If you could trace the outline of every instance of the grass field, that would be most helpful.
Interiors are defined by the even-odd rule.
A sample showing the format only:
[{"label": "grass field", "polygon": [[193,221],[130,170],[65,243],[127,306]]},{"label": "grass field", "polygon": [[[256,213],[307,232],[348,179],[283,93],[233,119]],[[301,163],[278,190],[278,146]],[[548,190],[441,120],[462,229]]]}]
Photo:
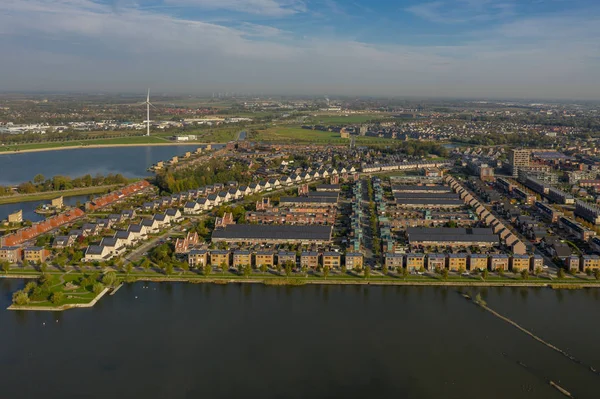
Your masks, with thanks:
[{"label": "grass field", "polygon": [[83,140],[60,142],[48,142],[13,145],[0,146],[0,152],[17,151],[31,150],[50,149],[64,148],[84,146],[101,145],[113,145],[136,144],[155,144],[159,143],[164,144],[169,142],[166,138],[154,136],[133,136],[131,137],[124,137],[100,139]]},{"label": "grass field", "polygon": [[384,118],[391,116],[386,114],[364,114],[352,115],[352,114],[347,116],[341,115],[324,115],[310,116],[309,120],[316,123],[331,124],[351,124],[366,123],[366,122]]},{"label": "grass field", "polygon": [[[339,133],[318,131],[316,130],[303,129],[299,127],[282,127],[272,127],[267,129],[259,130],[257,134],[251,137],[250,140],[258,141],[284,143],[292,144],[296,143],[307,144],[309,143],[314,144],[349,145],[350,139],[341,138]],[[355,145],[391,145],[395,140],[381,138],[356,136],[355,139]]]},{"label": "grass field", "polygon": [[66,197],[80,195],[102,194],[108,192],[110,188],[116,187],[119,185],[112,185],[110,186],[103,186],[80,188],[68,190],[45,192],[36,193],[32,194],[4,196],[0,197],[0,204],[4,204],[26,202],[53,199],[62,196]]}]

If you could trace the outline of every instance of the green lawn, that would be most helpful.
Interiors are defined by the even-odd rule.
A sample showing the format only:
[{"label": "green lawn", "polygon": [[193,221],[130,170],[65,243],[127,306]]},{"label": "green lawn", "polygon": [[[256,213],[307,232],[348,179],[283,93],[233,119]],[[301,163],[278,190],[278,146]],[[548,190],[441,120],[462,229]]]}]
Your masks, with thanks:
[{"label": "green lawn", "polygon": [[[350,139],[341,138],[339,133],[305,129],[298,127],[279,126],[281,127],[271,127],[266,129],[260,130],[249,139],[256,141],[273,142],[295,144],[293,143],[306,144],[310,143],[315,144],[349,145]],[[355,136],[355,143],[358,145],[376,145],[378,144],[389,145],[395,141],[389,139],[369,137]]]},{"label": "green lawn", "polygon": [[69,190],[56,191],[35,193],[36,194],[16,195],[4,196],[0,197],[0,204],[16,203],[52,199],[62,196],[66,197],[80,195],[102,194],[108,192],[110,188],[116,187],[119,185],[113,185],[111,186],[101,186],[80,188]]},{"label": "green lawn", "polygon": [[160,143],[164,144],[170,142],[165,138],[154,136],[133,136],[129,137],[122,137],[101,139],[83,140],[60,142],[54,142],[36,143],[0,146],[0,152],[45,149],[64,148],[95,145],[110,145],[133,144],[151,144]]},{"label": "green lawn", "polygon": [[334,125],[352,124],[365,123],[371,121],[375,121],[378,119],[388,118],[392,116],[385,114],[349,114],[348,116],[340,115],[323,115],[311,116],[307,121],[311,121],[311,123],[333,124]]}]

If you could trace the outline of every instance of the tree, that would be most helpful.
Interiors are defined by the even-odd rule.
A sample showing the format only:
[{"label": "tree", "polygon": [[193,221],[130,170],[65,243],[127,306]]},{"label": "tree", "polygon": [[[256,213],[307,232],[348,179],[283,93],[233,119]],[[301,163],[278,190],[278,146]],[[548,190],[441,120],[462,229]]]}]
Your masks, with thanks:
[{"label": "tree", "polygon": [[180,264],[182,270],[185,272],[189,271],[189,264],[188,262],[182,261]]},{"label": "tree", "polygon": [[262,264],[259,266],[259,270],[263,273],[266,273],[268,270],[268,266],[266,264]]},{"label": "tree", "polygon": [[212,271],[212,266],[208,264],[205,264],[203,268],[203,275],[205,276],[209,276]]},{"label": "tree", "polygon": [[371,270],[369,266],[367,266],[369,265],[365,266],[364,271],[364,278],[367,279],[371,276],[370,275]]},{"label": "tree", "polygon": [[594,272],[594,277],[598,280],[600,280],[600,269],[595,269]]},{"label": "tree", "polygon": [[527,269],[523,269],[521,272],[521,278],[524,280],[528,280],[529,276],[529,271]]},{"label": "tree", "polygon": [[140,265],[144,270],[147,270],[150,266],[151,264],[149,259],[148,258],[144,258]]},{"label": "tree", "polygon": [[537,266],[534,271],[534,273],[537,277],[538,276],[543,273],[543,268],[539,266]]},{"label": "tree", "polygon": [[131,263],[127,263],[127,265],[125,265],[125,271],[128,276],[132,271],[133,267]]},{"label": "tree", "polygon": [[2,271],[6,274],[9,272],[10,268],[10,263],[7,261],[2,261],[1,264]]},{"label": "tree", "polygon": [[278,262],[277,266],[276,267],[278,274],[281,274],[283,269],[283,268],[282,264]]},{"label": "tree", "polygon": [[382,267],[382,272],[384,276],[388,276],[387,275],[389,271],[387,264],[384,264]]},{"label": "tree", "polygon": [[56,291],[51,295],[50,300],[54,305],[58,305],[59,304],[63,301],[64,297],[64,293],[61,291]]},{"label": "tree", "polygon": [[302,265],[301,268],[302,273],[306,278],[308,275],[308,267],[306,265]]},{"label": "tree", "polygon": [[38,174],[34,176],[33,181],[36,184],[40,184],[44,182],[45,180],[45,179],[44,175],[40,174]]},{"label": "tree", "polygon": [[563,268],[559,268],[557,272],[557,278],[561,279],[565,278],[565,272]]},{"label": "tree", "polygon": [[104,287],[101,283],[97,282],[93,284],[93,291],[95,295],[99,295],[102,291],[104,288]]},{"label": "tree", "polygon": [[498,267],[497,269],[496,267],[496,271],[498,275],[502,277],[503,275],[504,277],[504,269],[502,267]]},{"label": "tree", "polygon": [[44,263],[41,263],[40,268],[40,272],[43,274],[47,273],[48,268],[48,264],[46,262],[42,262]]},{"label": "tree", "polygon": [[288,261],[285,266],[285,273],[288,278],[290,277],[292,273],[292,269],[293,267],[292,263]]},{"label": "tree", "polygon": [[30,301],[28,293],[23,290],[21,290],[14,293],[12,299],[14,304],[21,306],[26,305],[30,302]]},{"label": "tree", "polygon": [[341,266],[341,271],[343,275],[344,273],[344,276],[347,272],[347,267],[345,264]]},{"label": "tree", "polygon": [[400,267],[400,271],[402,276],[404,280],[406,279],[409,273],[407,268],[405,268],[401,266]]},{"label": "tree", "polygon": [[587,276],[592,276],[594,271],[593,270],[593,269],[589,267],[585,269],[585,272]]},{"label": "tree", "polygon": [[243,267],[243,273],[246,278],[247,278],[251,275],[252,269],[250,264],[248,264]]},{"label": "tree", "polygon": [[165,274],[167,275],[171,275],[173,272],[173,266],[171,262],[165,264]]},{"label": "tree", "polygon": [[465,267],[461,265],[459,268],[459,272],[461,275],[465,273],[466,272],[466,268]]},{"label": "tree", "polygon": [[444,268],[441,271],[441,275],[444,280],[447,280],[449,275],[449,273],[448,269]]},{"label": "tree", "polygon": [[228,271],[229,268],[227,264],[228,263],[222,262],[221,261],[220,268],[223,274],[227,271]]},{"label": "tree", "polygon": [[483,280],[485,281],[488,277],[489,273],[487,269],[488,268],[484,269],[483,270],[483,271],[481,275],[482,279]]},{"label": "tree", "polygon": [[111,271],[104,274],[104,275],[102,278],[102,283],[107,286],[114,286],[117,280],[116,273]]},{"label": "tree", "polygon": [[323,267],[323,276],[326,280],[327,279],[330,273],[330,268],[331,270],[330,266],[327,265]]}]

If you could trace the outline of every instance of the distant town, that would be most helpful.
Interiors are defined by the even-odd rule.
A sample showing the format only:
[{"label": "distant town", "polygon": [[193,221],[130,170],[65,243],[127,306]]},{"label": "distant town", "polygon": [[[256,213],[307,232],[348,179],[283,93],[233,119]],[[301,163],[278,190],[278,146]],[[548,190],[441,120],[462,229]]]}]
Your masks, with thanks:
[{"label": "distant town", "polygon": [[[87,139],[86,134],[119,146],[134,138],[168,142],[198,143],[198,148],[148,166],[148,178],[129,181],[121,176],[48,179],[41,176],[17,186],[2,187],[0,198],[26,202],[33,193],[43,193],[52,199],[35,211],[47,217],[32,224],[19,209],[9,214],[1,227],[0,256],[3,277],[32,278],[25,288],[13,294],[13,309],[62,309],[92,305],[104,294],[116,291],[122,283],[139,280],[168,280],[221,283],[242,282],[282,285],[323,284],[496,285],[549,286],[556,288],[600,287],[600,158],[597,154],[600,127],[598,111],[591,105],[557,105],[478,102],[412,103],[396,104],[373,100],[284,100],[216,97],[205,99],[201,106],[177,105],[164,98],[156,99],[159,116],[170,116],[171,120],[127,122],[136,116],[135,104],[108,104],[77,108],[69,101],[3,99],[0,103],[0,138],[3,146],[15,151],[31,149],[44,150]],[[63,196],[95,186],[104,188],[85,203],[67,207]],[[151,128],[151,136],[127,132]]]}]

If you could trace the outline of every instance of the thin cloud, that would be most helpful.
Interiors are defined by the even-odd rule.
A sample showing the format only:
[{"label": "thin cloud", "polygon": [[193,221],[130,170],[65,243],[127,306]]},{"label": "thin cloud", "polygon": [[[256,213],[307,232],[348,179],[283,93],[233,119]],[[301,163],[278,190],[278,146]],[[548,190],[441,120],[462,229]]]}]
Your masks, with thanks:
[{"label": "thin cloud", "polygon": [[306,4],[301,0],[166,0],[165,3],[169,4],[178,5],[193,6],[211,10],[226,10],[250,14],[254,14],[277,17],[287,16],[307,11]]}]

